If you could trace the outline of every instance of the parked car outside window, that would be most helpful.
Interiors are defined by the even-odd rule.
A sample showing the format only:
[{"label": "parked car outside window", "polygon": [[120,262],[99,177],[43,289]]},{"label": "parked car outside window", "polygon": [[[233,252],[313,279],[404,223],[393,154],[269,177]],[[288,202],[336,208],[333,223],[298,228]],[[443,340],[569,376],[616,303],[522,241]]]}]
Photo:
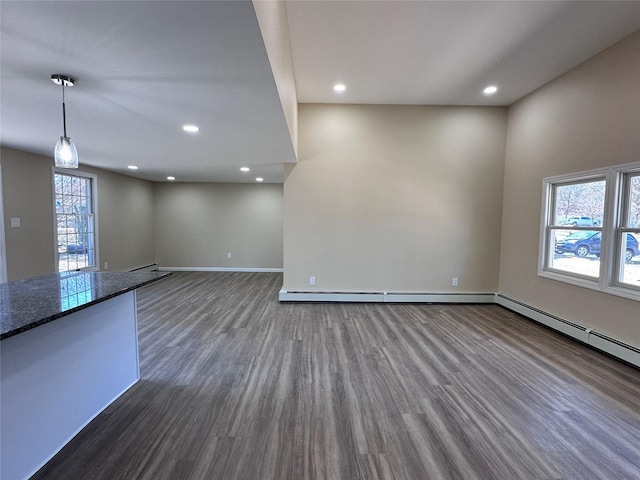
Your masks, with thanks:
[{"label": "parked car outside window", "polygon": [[583,226],[596,226],[600,225],[600,221],[592,218],[588,216],[574,216],[566,219],[566,221],[562,225]]},{"label": "parked car outside window", "polygon": [[[583,257],[590,255],[600,256],[601,236],[601,232],[587,231],[579,231],[572,233],[563,239],[557,241],[555,245],[555,252],[559,254],[570,253],[574,253],[576,256]],[[632,234],[626,233],[626,242],[625,261],[630,262],[634,256],[640,255],[640,246],[638,241]]]}]

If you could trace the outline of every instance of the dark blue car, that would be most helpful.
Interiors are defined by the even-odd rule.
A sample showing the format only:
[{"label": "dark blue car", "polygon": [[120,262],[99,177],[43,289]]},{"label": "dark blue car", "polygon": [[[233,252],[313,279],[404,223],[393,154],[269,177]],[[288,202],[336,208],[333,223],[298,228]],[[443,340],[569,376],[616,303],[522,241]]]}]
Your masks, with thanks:
[{"label": "dark blue car", "polygon": [[[556,242],[555,249],[556,253],[573,253],[577,256],[584,257],[590,254],[600,256],[601,236],[601,232],[587,231],[579,231],[572,233],[565,238]],[[640,255],[640,248],[638,240],[632,235],[627,233],[625,259],[628,263],[635,256]]]},{"label": "dark blue car", "polygon": [[88,249],[88,247],[83,244],[68,244],[67,247],[66,252],[72,254],[82,254],[87,253]]}]

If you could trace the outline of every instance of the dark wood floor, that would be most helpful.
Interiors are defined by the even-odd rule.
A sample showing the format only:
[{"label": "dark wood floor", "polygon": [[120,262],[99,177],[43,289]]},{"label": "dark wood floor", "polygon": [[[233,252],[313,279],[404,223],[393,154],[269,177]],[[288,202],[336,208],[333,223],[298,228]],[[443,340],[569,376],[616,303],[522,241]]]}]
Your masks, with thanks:
[{"label": "dark wood floor", "polygon": [[90,424],[33,478],[38,479],[100,480],[131,479],[168,480],[199,479],[267,480],[272,479],[520,480],[524,479],[633,480],[640,479],[640,372],[494,305],[278,304],[277,293],[283,282],[280,273],[177,273],[138,292],[141,380]]}]

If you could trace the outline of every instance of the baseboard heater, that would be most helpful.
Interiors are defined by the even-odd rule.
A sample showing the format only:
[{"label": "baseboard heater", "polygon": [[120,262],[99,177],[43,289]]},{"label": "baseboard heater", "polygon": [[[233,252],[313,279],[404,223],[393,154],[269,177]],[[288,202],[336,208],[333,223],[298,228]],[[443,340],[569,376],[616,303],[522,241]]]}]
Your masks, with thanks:
[{"label": "baseboard heater", "polygon": [[144,272],[157,271],[158,269],[158,264],[154,263],[149,265],[143,266],[129,270],[131,272]]},{"label": "baseboard heater", "polygon": [[158,267],[157,269],[161,271],[182,272],[238,272],[261,273],[282,273],[284,269],[280,268],[248,267]]},{"label": "baseboard heater", "polygon": [[357,302],[380,303],[494,303],[494,293],[413,293],[391,292],[332,292],[310,291],[289,291],[282,289],[279,293],[279,300],[282,302]]},{"label": "baseboard heater", "polygon": [[564,334],[581,342],[635,366],[640,368],[640,348],[634,346],[623,342],[595,330],[551,314],[500,294],[496,294],[495,299],[495,303],[524,316],[538,323],[540,323]]}]

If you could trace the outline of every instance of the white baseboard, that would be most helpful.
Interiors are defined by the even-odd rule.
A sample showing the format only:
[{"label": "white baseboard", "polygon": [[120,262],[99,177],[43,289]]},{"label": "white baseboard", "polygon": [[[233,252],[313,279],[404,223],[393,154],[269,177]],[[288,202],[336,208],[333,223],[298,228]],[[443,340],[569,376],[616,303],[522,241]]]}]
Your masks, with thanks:
[{"label": "white baseboard", "polygon": [[157,271],[159,267],[157,263],[155,263],[148,265],[139,267],[129,270],[129,272],[144,272]]},{"label": "white baseboard", "polygon": [[587,328],[583,326],[566,320],[507,297],[500,294],[495,294],[495,303],[535,321],[576,339],[584,343],[588,343],[588,337]]},{"label": "white baseboard", "polygon": [[183,271],[206,272],[255,272],[278,273],[282,273],[284,268],[271,268],[249,267],[179,267],[158,267],[158,271],[173,271],[178,272]]},{"label": "white baseboard", "polygon": [[408,293],[386,292],[330,292],[308,291],[289,291],[282,289],[279,293],[279,300],[282,302],[292,301],[303,302],[360,302],[383,303],[494,303],[494,293]]},{"label": "white baseboard", "polygon": [[494,293],[386,293],[384,302],[393,303],[494,303]]},{"label": "white baseboard", "polygon": [[355,292],[351,293],[341,292],[315,292],[311,291],[305,292],[303,291],[289,292],[283,289],[279,291],[279,300],[282,302],[292,301],[297,302],[357,302],[380,303],[384,301],[383,294],[376,292]]}]

